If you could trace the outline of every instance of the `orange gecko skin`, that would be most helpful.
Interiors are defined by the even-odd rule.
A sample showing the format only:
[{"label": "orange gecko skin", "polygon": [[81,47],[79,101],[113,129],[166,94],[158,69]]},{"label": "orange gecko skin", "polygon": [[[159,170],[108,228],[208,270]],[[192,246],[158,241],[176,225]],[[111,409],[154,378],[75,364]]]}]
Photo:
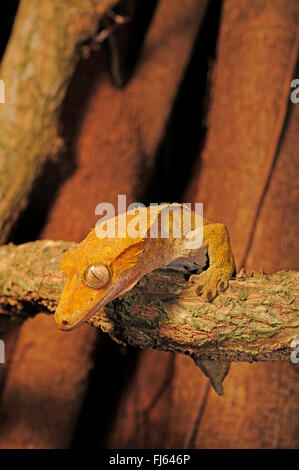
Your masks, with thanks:
[{"label": "orange gecko skin", "polygon": [[[159,206],[153,219],[149,207],[138,208],[138,223],[135,210],[117,216],[107,221],[114,224],[113,236],[101,239],[97,234],[97,229],[92,229],[86,238],[75,248],[67,252],[62,262],[62,270],[66,278],[66,282],[55,315],[55,320],[58,327],[64,330],[72,330],[86,321],[109,302],[128,291],[146,274],[158,268],[164,267],[177,261],[183,264],[194,264],[200,268],[204,267],[209,260],[209,269],[190,277],[190,282],[194,283],[196,292],[209,302],[220,292],[227,288],[229,280],[233,273],[235,265],[227,230],[223,224],[214,224],[202,218],[202,245],[196,248],[186,248],[184,235],[180,238],[175,237],[175,229],[179,226],[183,229],[182,222],[183,218],[179,215],[178,208],[182,210],[184,206],[180,204],[168,204]],[[85,273],[93,266],[102,268],[109,273],[106,283],[102,285],[95,277],[95,288],[87,284]],[[169,216],[169,236],[165,238],[161,236],[160,228],[156,237],[151,239],[151,229],[156,222],[160,227],[163,214],[167,209]],[[140,224],[140,217],[145,217],[144,228],[137,231],[138,236],[128,236],[127,229],[131,224]],[[124,237],[117,237],[118,229],[124,222],[124,216],[126,229]],[[191,229],[194,230],[197,216],[191,210]]]}]

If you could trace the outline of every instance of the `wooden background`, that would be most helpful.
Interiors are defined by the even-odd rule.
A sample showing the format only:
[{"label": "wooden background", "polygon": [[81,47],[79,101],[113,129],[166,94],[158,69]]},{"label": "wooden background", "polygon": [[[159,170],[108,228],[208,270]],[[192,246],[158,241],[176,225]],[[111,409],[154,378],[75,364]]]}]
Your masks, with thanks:
[{"label": "wooden background", "polygon": [[[33,191],[29,205],[10,237],[17,243],[41,238],[81,241],[95,223],[94,208],[101,201],[116,203],[118,194],[126,194],[128,202],[196,201],[204,203],[204,214],[210,220],[225,223],[228,227],[238,268],[258,269],[261,264],[267,273],[282,269],[299,269],[298,237],[299,175],[298,137],[299,133],[299,106],[289,100],[291,80],[297,76],[299,0],[184,0],[149,1],[150,7],[142,10],[141,1],[124,1],[134,12],[135,22],[115,35],[116,45],[123,41],[127,48],[121,49],[123,73],[127,81],[119,88],[113,83],[107,62],[111,61],[111,42],[79,64],[71,81],[61,115],[61,127],[67,150],[48,162]],[[7,363],[0,368],[0,448],[7,448],[177,448],[299,448],[299,367],[287,362],[234,363],[224,383],[224,396],[219,397],[190,358],[163,352],[125,349],[87,324],[68,334],[58,330],[51,317],[41,314],[5,334]]]}]

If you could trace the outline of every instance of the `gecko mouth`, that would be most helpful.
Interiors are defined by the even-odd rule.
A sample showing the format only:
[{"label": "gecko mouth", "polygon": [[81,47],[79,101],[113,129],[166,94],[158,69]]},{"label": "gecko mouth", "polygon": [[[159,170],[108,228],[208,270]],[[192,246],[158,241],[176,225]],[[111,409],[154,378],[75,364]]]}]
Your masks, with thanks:
[{"label": "gecko mouth", "polygon": [[111,294],[107,295],[102,299],[87,313],[82,312],[81,316],[76,315],[76,318],[80,317],[78,320],[74,320],[74,319],[68,316],[60,316],[55,313],[55,320],[58,327],[62,330],[67,331],[71,331],[77,328],[87,321],[100,310],[108,303],[118,296],[116,294],[109,293]]},{"label": "gecko mouth", "polygon": [[80,312],[77,311],[75,315],[64,315],[62,311],[61,314],[58,310],[55,315],[55,320],[58,327],[62,330],[67,331],[71,331],[77,328],[87,321],[107,304],[115,299],[119,296],[132,289],[136,283],[138,279],[135,275],[134,278],[128,281],[125,289],[123,286],[117,285],[112,286],[110,292],[105,295],[93,306],[88,313],[87,309]]}]

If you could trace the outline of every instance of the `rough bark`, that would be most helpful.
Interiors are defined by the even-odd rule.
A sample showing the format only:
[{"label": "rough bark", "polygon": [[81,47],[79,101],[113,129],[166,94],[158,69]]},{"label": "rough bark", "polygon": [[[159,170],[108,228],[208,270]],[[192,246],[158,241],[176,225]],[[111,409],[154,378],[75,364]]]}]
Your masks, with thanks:
[{"label": "rough bark", "polygon": [[[287,269],[291,265],[294,269],[294,251],[291,247],[290,236],[295,240],[298,236],[297,209],[298,192],[296,182],[296,143],[293,147],[293,169],[286,162],[286,139],[290,141],[291,133],[288,123],[290,110],[296,106],[290,102],[290,84],[296,73],[299,50],[299,5],[297,1],[275,0],[268,2],[261,0],[239,2],[238,0],[226,0],[223,5],[216,66],[213,72],[213,83],[206,141],[199,159],[198,169],[194,171],[194,184],[185,200],[203,201],[205,205],[205,216],[211,220],[223,221],[229,228],[232,246],[238,268],[254,266],[258,258],[266,270],[272,269],[274,257],[276,266]],[[266,197],[272,177],[278,170],[285,185]],[[248,260],[247,255],[251,250],[256,227],[259,229],[259,252]],[[278,232],[280,247],[290,247],[281,257],[276,244]],[[274,208],[275,218],[267,207],[263,208],[265,198],[271,201],[270,205]],[[292,223],[292,235],[286,230],[281,230],[281,224]],[[278,161],[284,158],[281,170],[276,169]],[[259,227],[261,218],[265,214],[263,230]]]},{"label": "rough bark", "polygon": [[[268,272],[274,272],[280,269],[299,269],[298,235],[298,175],[298,151],[299,107],[290,102],[290,81],[299,74],[294,69],[298,55],[298,29],[299,5],[297,1],[275,0],[268,2],[261,0],[225,0],[223,4],[216,65],[213,74],[212,98],[208,116],[208,132],[203,151],[198,157],[198,168],[194,170],[194,187],[189,186],[189,196],[185,196],[184,200],[205,202],[205,214],[208,219],[224,222],[229,228],[231,242],[237,266],[245,266],[249,270],[261,265]],[[206,448],[291,448],[299,446],[297,420],[293,417],[298,416],[298,368],[289,361],[272,363],[268,362],[255,364],[237,363],[232,365],[229,376],[225,381],[225,395],[220,401],[213,393],[209,393],[199,422],[194,429],[194,447]],[[179,388],[171,404],[165,401],[161,406],[166,416],[171,408],[180,408],[180,420],[185,421],[184,411],[188,398],[182,402]],[[167,433],[169,422],[165,426],[165,446],[177,445],[177,441],[168,439]],[[124,427],[117,432],[123,433]]]},{"label": "rough bark", "polygon": [[82,41],[94,34],[97,30],[99,19],[106,9],[117,2],[113,0],[75,0],[70,8],[69,2],[58,0],[21,0],[11,37],[0,68],[0,75],[5,84],[6,102],[1,108],[0,119],[1,138],[0,157],[0,211],[1,217],[0,242],[5,241],[21,210],[26,206],[32,186],[48,156],[56,154],[63,146],[63,142],[59,135],[58,126],[59,112],[76,65],[80,56],[78,47]]},{"label": "rough bark", "polygon": [[[50,162],[43,173],[45,177],[35,185],[36,199],[20,222],[18,242],[41,238],[46,239],[82,240],[96,221],[94,210],[99,201],[107,201],[117,205],[117,194],[126,194],[128,203],[141,199],[138,188],[144,188],[148,179],[148,169],[153,167],[156,160],[156,151],[167,127],[167,122],[191,53],[194,41],[201,23],[207,2],[194,0],[164,0],[158,2],[158,6],[145,38],[139,63],[129,83],[121,92],[113,87],[107,73],[103,51],[91,55],[90,60],[81,61],[71,82],[63,108],[63,116],[58,128],[63,128],[68,147],[59,161]],[[115,409],[117,405],[113,393],[119,386],[120,375],[127,376],[121,360],[117,362],[113,377],[104,389],[89,383],[90,377],[89,371],[94,367],[96,353],[103,343],[102,362],[112,357],[111,351],[123,351],[94,328],[84,325],[70,335],[58,331],[51,316],[38,315],[21,325],[18,341],[14,337],[15,350],[7,357],[10,363],[1,400],[0,418],[1,426],[0,447],[7,448],[16,447],[55,448],[70,447],[74,433],[80,445],[89,436],[81,422],[76,429],[74,425],[81,415],[85,417],[88,429],[94,428],[89,424],[97,422],[95,410],[102,411],[98,406],[99,399]],[[106,427],[111,420],[111,414],[104,423],[101,415],[101,431],[104,437]],[[94,376],[100,375],[100,361],[95,364]],[[99,435],[93,433],[96,448],[99,444]],[[47,219],[41,233],[40,226],[46,215]],[[5,344],[14,327],[4,336]],[[94,395],[91,387],[97,388]]]},{"label": "rough bark", "polygon": [[[122,297],[107,305],[106,310],[91,318],[90,323],[108,333],[117,341],[145,349],[149,348],[188,354],[196,360],[247,361],[288,360],[291,352],[291,341],[299,337],[299,292],[298,287],[299,273],[295,271],[281,271],[271,275],[261,274],[244,277],[238,277],[230,282],[230,288],[211,303],[207,303],[197,296],[186,279],[184,273],[171,270],[156,270],[140,280],[136,287]],[[17,246],[9,245],[0,248],[0,313],[15,320],[24,319],[24,305],[28,316],[29,306],[33,314],[39,311],[54,312],[63,284],[63,279],[59,266],[63,254],[72,244],[66,242],[39,241]]]},{"label": "rough bark", "polygon": [[[190,184],[188,193],[181,201],[204,201],[204,214],[210,220],[225,223],[228,227],[237,266],[244,267],[244,251],[250,252],[245,264],[248,271],[262,265],[267,272],[274,272],[280,269],[299,269],[298,230],[298,168],[299,106],[291,104],[292,114],[282,129],[283,142],[273,160],[273,170],[270,169],[273,149],[283,110],[289,100],[290,81],[299,74],[292,71],[294,43],[298,22],[299,3],[295,0],[275,0],[267,2],[263,0],[224,0],[223,6],[216,64],[212,78],[213,88],[211,104],[206,122],[207,136],[203,150],[198,150],[197,167],[193,166],[194,186]],[[183,446],[201,448],[299,448],[298,424],[299,406],[298,367],[289,361],[246,363],[233,363],[225,382],[225,394],[220,399],[207,384],[202,374],[196,372],[190,359],[183,355],[172,355],[158,351],[147,350],[140,354],[137,366],[133,372],[128,368],[129,384],[123,389],[118,411],[107,439],[109,448],[140,447],[179,448]],[[160,189],[170,181],[174,189],[181,188],[182,160],[174,161],[172,152],[165,179],[154,181]],[[187,137],[181,147],[184,164],[190,154]],[[245,245],[254,229],[255,213],[258,217],[251,248]],[[200,119],[195,117],[193,135],[201,133]],[[94,438],[85,426],[86,442]],[[269,184],[263,202],[260,198],[268,180]],[[167,192],[161,200],[170,199]],[[172,171],[170,179],[169,165]],[[176,191],[174,200],[178,199]]]}]

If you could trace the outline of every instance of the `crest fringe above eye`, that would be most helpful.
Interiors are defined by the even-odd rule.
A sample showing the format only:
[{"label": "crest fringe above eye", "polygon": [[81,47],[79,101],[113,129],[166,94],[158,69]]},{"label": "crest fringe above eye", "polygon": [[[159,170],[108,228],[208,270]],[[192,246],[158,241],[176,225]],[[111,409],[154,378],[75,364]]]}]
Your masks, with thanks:
[{"label": "crest fringe above eye", "polygon": [[114,261],[115,262],[120,266],[122,266],[122,270],[127,270],[136,265],[139,260],[140,257],[144,251],[145,245],[144,240],[142,240],[130,246],[123,251]]}]

